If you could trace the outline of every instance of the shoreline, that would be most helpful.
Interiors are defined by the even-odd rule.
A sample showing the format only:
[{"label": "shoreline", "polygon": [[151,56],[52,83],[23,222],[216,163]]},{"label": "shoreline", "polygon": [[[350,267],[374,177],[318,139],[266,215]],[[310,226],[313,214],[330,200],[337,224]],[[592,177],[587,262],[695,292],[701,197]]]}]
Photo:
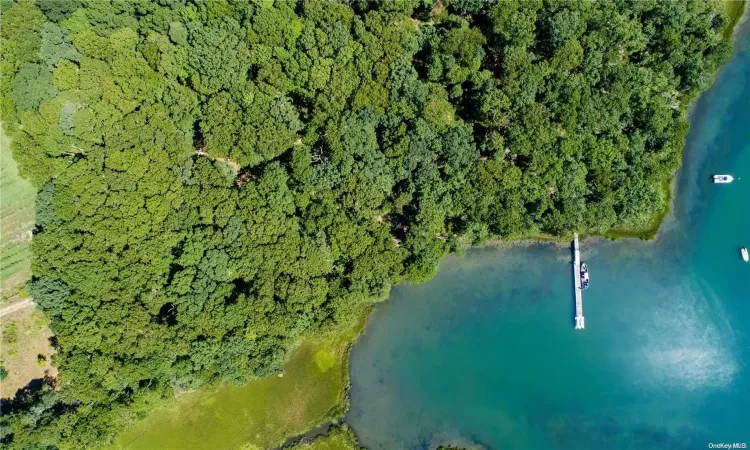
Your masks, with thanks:
[{"label": "shoreline", "polygon": [[[740,0],[744,2],[744,7],[743,12],[740,16],[738,20],[732,25],[732,34],[730,39],[732,44],[735,41],[740,31],[748,20],[750,16],[750,1],[746,0]],[[738,0],[727,0],[730,1],[740,1]]]},{"label": "shoreline", "polygon": [[[653,220],[655,226],[649,227],[642,230],[629,230],[625,232],[615,230],[612,234],[591,234],[581,233],[580,241],[586,240],[592,243],[635,239],[647,241],[649,243],[657,242],[665,232],[665,224],[675,220],[675,203],[677,199],[676,193],[681,176],[682,162],[680,167],[676,170],[667,186],[667,204],[665,210],[656,215]],[[466,244],[462,246],[463,253],[451,253],[456,256],[463,257],[466,250],[481,248],[527,247],[535,245],[551,245],[562,248],[569,246],[572,240],[565,237],[539,233],[530,235],[521,236],[505,239],[494,237],[478,245]],[[731,40],[733,44],[750,19],[750,1],[745,0],[743,13],[733,25]],[[711,87],[726,65],[726,62],[714,75],[711,86],[694,98],[686,108],[687,120],[690,125],[695,106],[706,91]],[[350,345],[347,352],[345,364],[348,368],[352,349],[358,340],[366,331],[375,308],[373,307],[367,317],[365,324]],[[322,432],[314,437],[306,433],[295,438],[303,438],[295,442],[311,442],[326,433]],[[350,403],[349,388],[346,388],[346,406],[343,414],[336,423],[341,424],[346,424],[344,417]],[[681,158],[685,157],[687,142],[681,151]],[[347,386],[351,385],[350,374],[347,373]]]},{"label": "shoreline", "polygon": [[[580,233],[580,240],[589,242],[616,241],[627,239],[636,239],[651,242],[656,242],[664,232],[664,224],[674,219],[677,186],[681,176],[682,162],[680,167],[675,171],[668,186],[668,198],[666,209],[652,218],[653,226],[644,228],[628,230],[613,228],[601,234],[597,233],[590,234]],[[567,245],[573,240],[560,236],[548,235],[544,233],[538,233],[538,236],[534,235],[515,237],[507,239],[492,237],[486,242],[476,245],[465,244],[464,250],[471,248],[517,246],[526,246],[544,244],[550,244],[560,247]],[[750,19],[750,1],[743,0],[743,13],[732,26],[731,45],[735,41]],[[691,122],[695,107],[705,91],[690,101],[686,109],[687,121]],[[724,68],[723,65],[714,75],[711,87]],[[685,147],[680,154],[684,158]]]},{"label": "shoreline", "polygon": [[[306,442],[312,442],[322,436],[326,435],[330,426],[346,424],[345,416],[350,407],[350,395],[351,377],[349,369],[353,347],[366,332],[378,301],[373,301],[362,315],[358,329],[341,357],[344,370],[344,380],[341,393],[337,407],[329,411],[328,416],[321,422],[302,433],[286,437],[276,449],[289,449]],[[671,177],[671,182],[667,183],[668,195],[665,209],[657,213],[649,223],[653,226],[637,230],[613,229],[613,233],[593,234],[581,233],[581,240],[596,244],[602,242],[635,239],[648,241],[649,243],[658,241],[665,231],[665,224],[674,219],[677,184],[680,179],[681,167]],[[520,247],[527,247],[544,244],[564,248],[570,245],[572,237],[558,236],[538,232],[530,234],[507,238],[492,237],[487,241],[477,245],[463,244],[462,249]],[[747,21],[750,9],[746,0],[743,14],[733,28],[732,39],[736,38]],[[687,119],[690,123],[692,109],[704,92],[700,92],[686,108]],[[290,354],[304,342],[310,339],[303,339],[290,349]],[[446,254],[463,257],[463,252],[453,252]],[[723,67],[714,74],[714,81],[721,71]],[[680,151],[684,159],[685,146]],[[440,260],[439,265],[445,261],[445,257]]]}]

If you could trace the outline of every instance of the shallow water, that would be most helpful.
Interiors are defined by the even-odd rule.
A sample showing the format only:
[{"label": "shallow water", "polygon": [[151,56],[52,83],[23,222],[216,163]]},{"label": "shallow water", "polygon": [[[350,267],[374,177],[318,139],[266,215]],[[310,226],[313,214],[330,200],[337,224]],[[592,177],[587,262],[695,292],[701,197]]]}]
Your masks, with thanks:
[{"label": "shallow water", "polygon": [[[569,249],[551,245],[539,245],[474,249],[463,258],[448,258],[435,279],[425,285],[395,287],[389,301],[379,307],[351,356],[351,407],[346,418],[363,445],[372,450],[432,448],[440,443],[476,443],[492,449],[554,448],[559,449],[689,449],[708,448],[708,443],[750,442],[750,264],[740,260],[739,246],[750,246],[750,29],[746,26],[733,58],[695,107],[673,210],[656,242],[588,240],[582,243],[582,256],[591,269],[592,287],[584,293],[585,331],[573,329],[574,304]],[[709,176],[714,173],[732,173],[737,180],[729,185],[713,185]]]}]

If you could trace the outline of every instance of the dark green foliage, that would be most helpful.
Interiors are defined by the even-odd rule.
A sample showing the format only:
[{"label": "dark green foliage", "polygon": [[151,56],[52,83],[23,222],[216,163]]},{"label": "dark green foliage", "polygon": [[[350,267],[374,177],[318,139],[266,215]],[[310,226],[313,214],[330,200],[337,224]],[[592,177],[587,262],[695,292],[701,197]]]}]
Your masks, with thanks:
[{"label": "dark green foliage", "polygon": [[104,445],[115,431],[172,390],[223,380],[239,383],[275,372],[298,337],[350,320],[362,304],[385,298],[394,282],[429,280],[443,256],[468,244],[537,233],[604,232],[610,229],[648,227],[664,207],[664,189],[677,167],[686,131],[687,100],[709,85],[716,68],[729,56],[717,5],[709,2],[446,1],[437,6],[420,1],[310,2],[60,1],[39,3],[23,0],[3,6],[1,107],[22,173],[39,187],[31,294],[50,318],[57,343],[58,389],[47,386],[3,406],[3,443],[14,448],[52,446],[80,448]]},{"label": "dark green foliage", "polygon": [[28,63],[23,65],[15,76],[11,85],[11,92],[10,96],[16,106],[19,110],[28,109],[34,109],[38,108],[42,101],[49,99],[55,96],[58,92],[52,81],[52,73],[42,65],[33,63]]}]

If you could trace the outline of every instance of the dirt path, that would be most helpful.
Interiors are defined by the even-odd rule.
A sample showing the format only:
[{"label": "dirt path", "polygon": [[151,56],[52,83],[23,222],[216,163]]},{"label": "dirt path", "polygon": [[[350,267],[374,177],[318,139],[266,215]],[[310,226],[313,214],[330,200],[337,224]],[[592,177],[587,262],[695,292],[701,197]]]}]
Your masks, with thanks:
[{"label": "dirt path", "polygon": [[0,308],[0,317],[3,317],[17,311],[34,306],[33,302],[29,299],[25,299],[25,300],[7,305]]}]

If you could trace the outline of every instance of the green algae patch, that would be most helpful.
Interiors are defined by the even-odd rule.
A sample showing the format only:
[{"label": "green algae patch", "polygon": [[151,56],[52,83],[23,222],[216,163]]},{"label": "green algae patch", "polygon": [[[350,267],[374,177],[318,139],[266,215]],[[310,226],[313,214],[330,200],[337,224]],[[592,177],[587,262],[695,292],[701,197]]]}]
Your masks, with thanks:
[{"label": "green algae patch", "polygon": [[330,350],[322,349],[316,353],[315,358],[316,363],[320,371],[324,373],[326,372],[336,364],[336,359]]}]

